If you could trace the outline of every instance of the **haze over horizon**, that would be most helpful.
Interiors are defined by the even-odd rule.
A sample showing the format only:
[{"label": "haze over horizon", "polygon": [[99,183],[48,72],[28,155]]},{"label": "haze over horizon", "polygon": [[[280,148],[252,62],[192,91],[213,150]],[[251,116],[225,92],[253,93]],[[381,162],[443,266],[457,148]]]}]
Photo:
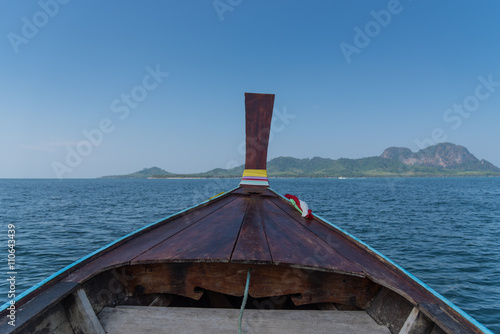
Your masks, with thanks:
[{"label": "haze over horizon", "polygon": [[0,72],[0,178],[90,178],[116,174],[126,174],[156,165],[172,173],[196,173],[218,168],[231,168],[244,163],[244,92],[271,93],[277,95],[268,160],[280,156],[303,158],[359,158],[379,155],[390,146],[406,147],[414,151],[439,142],[449,142],[466,147],[476,157],[500,167],[500,23],[498,19],[500,3],[490,0],[474,3],[459,3],[448,0],[437,3],[423,0],[336,2],[214,0],[206,1],[151,1],[146,4],[135,1],[97,1],[42,0],[34,2],[5,2],[0,5],[1,53]]}]

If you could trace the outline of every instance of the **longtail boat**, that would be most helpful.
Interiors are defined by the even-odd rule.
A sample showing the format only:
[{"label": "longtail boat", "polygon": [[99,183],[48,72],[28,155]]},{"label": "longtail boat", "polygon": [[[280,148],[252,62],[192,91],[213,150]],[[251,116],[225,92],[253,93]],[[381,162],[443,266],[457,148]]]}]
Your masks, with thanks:
[{"label": "longtail boat", "polygon": [[270,189],[266,171],[267,151],[275,95],[246,93],[246,155],[245,168],[240,185],[236,188],[129,234],[71,264],[25,292],[13,303],[7,303],[1,308],[0,333],[120,333],[218,333],[318,333],[492,333],[488,329],[389,259],[356,238],[317,215],[311,214],[295,200],[285,197]]}]

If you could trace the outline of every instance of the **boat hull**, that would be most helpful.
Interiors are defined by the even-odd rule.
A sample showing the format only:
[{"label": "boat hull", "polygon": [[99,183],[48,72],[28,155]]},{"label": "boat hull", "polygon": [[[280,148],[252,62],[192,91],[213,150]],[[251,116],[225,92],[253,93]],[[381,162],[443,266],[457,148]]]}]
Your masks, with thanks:
[{"label": "boat hull", "polygon": [[[32,289],[17,301],[16,327],[8,325],[6,316],[8,311],[4,306],[0,328],[1,333],[104,333],[114,322],[109,319],[113,309],[133,306],[143,308],[162,307],[163,312],[175,311],[179,308],[212,309],[232,309],[237,313],[242,302],[247,272],[252,268],[246,309],[257,310],[267,318],[267,310],[280,310],[302,316],[301,311],[360,312],[372,318],[370,325],[383,326],[389,333],[491,333],[418,280],[379,253],[357,239],[319,217],[306,219],[283,197],[268,188],[241,187],[141,229],[80,260]],[[327,329],[336,324],[332,322],[323,324]]]}]

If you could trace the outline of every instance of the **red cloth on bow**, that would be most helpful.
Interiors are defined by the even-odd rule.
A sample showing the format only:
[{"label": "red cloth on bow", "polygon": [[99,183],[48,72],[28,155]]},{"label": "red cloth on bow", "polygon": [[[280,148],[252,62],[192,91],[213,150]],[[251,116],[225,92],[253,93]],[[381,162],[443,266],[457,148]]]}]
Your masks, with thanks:
[{"label": "red cloth on bow", "polygon": [[[305,217],[309,219],[311,219],[313,218],[312,211],[309,209],[308,208],[306,203],[302,201],[299,200],[298,197],[295,196],[290,194],[286,194],[285,197],[288,199],[293,201],[296,205],[302,212],[303,217]],[[308,212],[304,213],[304,208],[302,208],[301,203],[301,202],[306,205],[307,209],[307,211]]]}]

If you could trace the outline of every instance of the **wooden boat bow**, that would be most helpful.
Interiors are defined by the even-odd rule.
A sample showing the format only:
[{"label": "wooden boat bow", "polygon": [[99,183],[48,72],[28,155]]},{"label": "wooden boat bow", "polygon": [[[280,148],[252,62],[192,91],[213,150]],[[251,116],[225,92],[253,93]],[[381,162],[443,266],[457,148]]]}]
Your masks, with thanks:
[{"label": "wooden boat bow", "polygon": [[[246,93],[246,155],[245,170],[239,187],[216,197],[145,227],[110,244],[69,266],[26,292],[16,303],[18,310],[17,326],[13,328],[6,323],[8,309],[1,312],[0,329],[2,333],[64,332],[73,333],[102,333],[127,312],[119,308],[134,305],[136,312],[146,312],[141,307],[162,306],[172,314],[187,314],[181,307],[196,307],[202,313],[214,309],[214,313],[223,318],[221,309],[240,307],[248,268],[252,268],[249,308],[262,310],[270,308],[297,312],[305,321],[323,313],[299,313],[303,310],[342,310],[361,320],[362,314],[369,316],[371,324],[352,326],[352,332],[358,332],[362,326],[366,333],[492,333],[483,326],[388,259],[357,239],[318,216],[311,219],[303,218],[287,199],[269,188],[266,165],[274,95]],[[348,325],[327,321],[320,324],[325,327],[325,333]],[[270,312],[265,314],[273,317],[270,324],[283,314]]]}]

